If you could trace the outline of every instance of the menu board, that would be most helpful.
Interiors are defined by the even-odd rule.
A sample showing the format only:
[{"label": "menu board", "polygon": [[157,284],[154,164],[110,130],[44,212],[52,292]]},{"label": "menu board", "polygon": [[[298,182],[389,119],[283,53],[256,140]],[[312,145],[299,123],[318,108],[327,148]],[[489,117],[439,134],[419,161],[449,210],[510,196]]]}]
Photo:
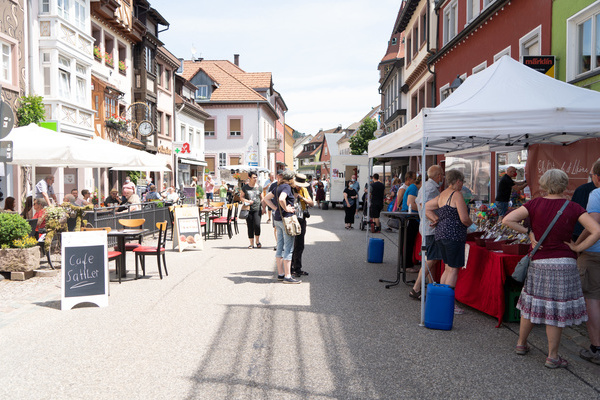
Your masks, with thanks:
[{"label": "menu board", "polygon": [[61,310],[67,310],[80,303],[92,303],[102,307],[108,306],[108,268],[107,245],[107,231],[90,231],[88,232],[67,232],[62,234],[61,302]]},{"label": "menu board", "polygon": [[203,249],[202,227],[200,223],[199,213],[197,207],[174,207],[175,233],[173,236],[173,249],[179,248],[178,249],[181,253],[184,249],[201,250]]}]

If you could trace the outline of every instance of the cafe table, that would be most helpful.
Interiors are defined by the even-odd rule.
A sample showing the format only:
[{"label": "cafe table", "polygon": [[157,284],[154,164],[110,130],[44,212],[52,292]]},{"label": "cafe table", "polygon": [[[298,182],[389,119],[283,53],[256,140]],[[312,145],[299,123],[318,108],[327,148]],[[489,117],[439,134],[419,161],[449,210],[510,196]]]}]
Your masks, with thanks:
[{"label": "cafe table", "polygon": [[384,287],[387,289],[399,284],[401,280],[406,284],[413,283],[415,282],[413,281],[406,282],[406,267],[404,264],[404,254],[406,253],[407,241],[407,233],[408,225],[410,220],[418,220],[419,216],[417,212],[412,213],[404,212],[381,212],[382,215],[399,220],[398,239],[397,270],[396,278],[394,281],[379,279],[379,282],[390,283]]},{"label": "cafe table", "polygon": [[207,229],[205,233],[206,236],[205,239],[209,239],[211,230],[211,226],[210,222],[212,221],[211,216],[220,216],[222,213],[222,208],[218,207],[213,207],[207,206],[199,210],[199,212],[205,214],[204,221],[207,225]]},{"label": "cafe table", "polygon": [[[117,239],[117,249],[121,252],[121,256],[117,260],[117,274],[119,283],[121,283],[123,277],[125,277],[127,269],[126,266],[126,256],[125,243],[129,240],[140,240],[145,233],[149,232],[149,229],[132,229],[128,228],[126,229],[122,229],[112,230],[106,234],[109,237],[113,237]],[[138,279],[137,273],[134,279]]]}]

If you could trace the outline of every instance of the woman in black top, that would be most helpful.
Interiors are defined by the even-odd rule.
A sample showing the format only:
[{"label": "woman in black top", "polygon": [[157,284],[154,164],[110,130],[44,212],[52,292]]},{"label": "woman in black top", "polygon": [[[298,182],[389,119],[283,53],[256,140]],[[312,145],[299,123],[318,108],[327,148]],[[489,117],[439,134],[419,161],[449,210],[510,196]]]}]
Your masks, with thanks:
[{"label": "woman in black top", "polygon": [[358,194],[353,187],[354,181],[350,180],[347,187],[343,193],[344,198],[345,222],[345,229],[353,229],[354,216],[356,209],[356,205]]},{"label": "woman in black top", "polygon": [[246,220],[248,229],[248,237],[251,244],[247,247],[250,249],[254,248],[255,237],[256,239],[256,248],[262,248],[259,238],[261,231],[261,202],[263,198],[262,190],[257,183],[257,173],[252,170],[249,174],[249,183],[244,185],[240,193],[241,200],[244,205],[248,205],[250,207],[248,216]]}]

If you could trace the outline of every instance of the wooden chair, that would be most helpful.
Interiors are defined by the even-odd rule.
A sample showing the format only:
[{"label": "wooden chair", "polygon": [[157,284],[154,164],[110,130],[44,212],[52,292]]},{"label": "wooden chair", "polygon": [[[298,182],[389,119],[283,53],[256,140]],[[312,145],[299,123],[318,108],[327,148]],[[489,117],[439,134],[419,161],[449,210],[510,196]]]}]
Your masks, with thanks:
[{"label": "wooden chair", "polygon": [[227,233],[230,239],[232,238],[233,234],[232,226],[232,222],[233,204],[229,204],[227,207],[227,217],[221,217],[217,219],[213,220],[214,227],[215,233],[215,240],[217,237],[218,231],[221,235],[224,227],[227,227]]},{"label": "wooden chair", "polygon": [[151,256],[156,255],[160,279],[162,279],[161,260],[162,255],[162,264],[164,265],[165,273],[168,277],[165,254],[167,221],[161,222],[155,224],[159,231],[158,243],[156,247],[152,246],[140,246],[134,250],[136,265],[136,280],[138,275],[138,260],[141,265],[143,273],[145,277],[145,256]]},{"label": "wooden chair", "polygon": [[[142,219],[119,219],[118,221],[123,227],[130,228],[141,228],[145,222],[145,219],[141,218]],[[132,251],[136,248],[142,245],[142,240],[140,237],[139,243],[125,243],[125,251]],[[119,250],[116,246],[114,250]]]}]

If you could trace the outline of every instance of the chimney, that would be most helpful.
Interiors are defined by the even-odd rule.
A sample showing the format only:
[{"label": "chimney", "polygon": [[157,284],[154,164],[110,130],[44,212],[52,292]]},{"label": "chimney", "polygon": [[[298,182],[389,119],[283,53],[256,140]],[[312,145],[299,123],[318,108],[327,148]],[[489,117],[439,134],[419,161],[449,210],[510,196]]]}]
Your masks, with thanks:
[{"label": "chimney", "polygon": [[234,64],[239,67],[239,54],[234,54]]}]

